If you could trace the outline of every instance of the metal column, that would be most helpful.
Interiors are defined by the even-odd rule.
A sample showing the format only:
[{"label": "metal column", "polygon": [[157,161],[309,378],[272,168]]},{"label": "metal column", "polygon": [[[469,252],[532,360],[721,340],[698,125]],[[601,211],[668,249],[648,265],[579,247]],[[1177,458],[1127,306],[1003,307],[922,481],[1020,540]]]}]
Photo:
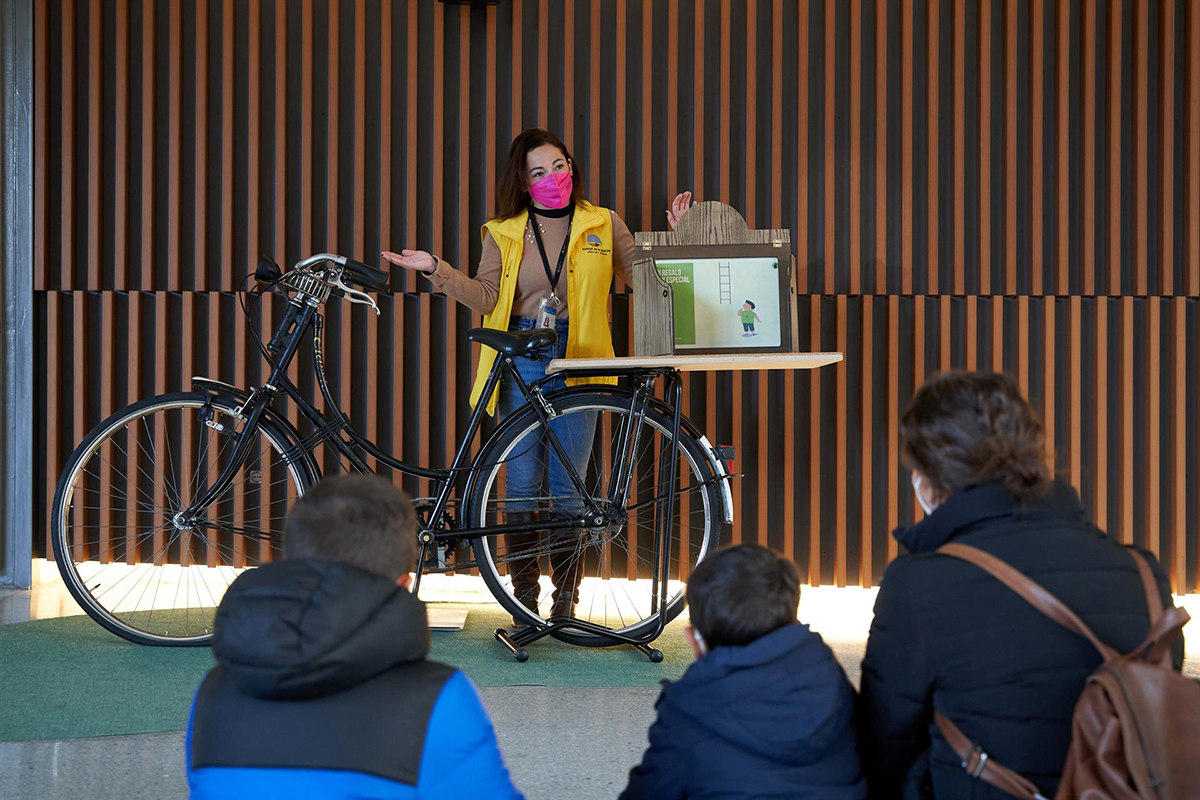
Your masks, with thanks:
[{"label": "metal column", "polygon": [[0,585],[27,587],[31,584],[33,461],[32,457],[33,325],[33,59],[34,35],[33,0],[0,0],[0,115],[2,130],[0,161],[0,219],[4,219],[0,252],[0,318],[3,334],[0,344],[3,378],[0,382]]}]

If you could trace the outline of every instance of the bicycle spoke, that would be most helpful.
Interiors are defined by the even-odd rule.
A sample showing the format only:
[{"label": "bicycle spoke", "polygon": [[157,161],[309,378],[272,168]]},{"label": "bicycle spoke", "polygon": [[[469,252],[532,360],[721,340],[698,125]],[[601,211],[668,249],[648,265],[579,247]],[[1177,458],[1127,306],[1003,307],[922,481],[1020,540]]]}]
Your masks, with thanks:
[{"label": "bicycle spoke", "polygon": [[[237,554],[232,547],[218,543],[213,543],[212,547],[220,553],[221,552],[227,553],[231,557]],[[272,550],[277,551],[281,551],[281,546],[272,546]],[[225,566],[232,566],[230,565],[222,565]]]},{"label": "bicycle spoke", "polygon": [[[124,457],[129,461],[138,461],[131,457],[127,450],[118,443],[115,438],[111,438],[106,441],[121,452]],[[115,469],[114,465],[100,453],[100,447],[93,453],[98,457],[106,464]],[[138,466],[138,469],[147,480],[153,481],[153,476]],[[123,431],[128,435],[132,435],[135,440],[137,440],[136,433],[131,431],[126,427]]]},{"label": "bicycle spoke", "polygon": [[190,630],[189,620],[190,614],[190,605],[187,601],[190,594],[188,590],[190,587],[190,578],[192,573],[189,569],[185,574],[186,575],[185,580],[187,583],[187,589],[185,589],[184,598],[185,596],[184,611],[185,618],[184,623],[184,628],[185,632]]},{"label": "bicycle spoke", "polygon": [[[151,443],[152,451],[152,458],[154,463],[158,463],[158,455],[155,441],[157,437],[156,431],[149,431],[148,426],[148,422],[146,424],[148,431],[148,439]],[[173,487],[170,480],[171,474],[166,469],[162,469],[161,472],[164,482],[164,492],[169,500],[171,499],[169,493]],[[165,420],[161,424],[164,430],[164,437],[167,448],[167,462],[172,468],[173,474],[173,463],[170,452],[169,445],[169,431],[166,431],[167,425]],[[176,492],[175,504],[178,507],[180,503],[178,492]],[[142,421],[145,422],[145,416]]]},{"label": "bicycle spoke", "polygon": [[[471,526],[511,523],[510,515],[533,506],[543,509],[542,521],[567,520],[591,503],[602,509],[608,508],[610,496],[626,497],[623,527],[603,531],[587,530],[570,540],[558,529],[546,530],[536,540],[509,547],[503,535],[481,537],[485,556],[475,561],[486,577],[520,560],[534,559],[553,572],[584,570],[587,596],[581,596],[577,614],[596,623],[629,632],[648,630],[658,615],[665,612],[673,616],[682,608],[683,590],[667,585],[667,606],[660,606],[653,582],[640,576],[656,575],[665,561],[667,572],[658,579],[670,582],[676,573],[683,575],[705,553],[718,534],[711,465],[696,442],[689,445],[696,456],[689,456],[680,439],[671,441],[668,421],[654,421],[650,415],[636,418],[611,399],[599,399],[594,407],[581,400],[561,413],[594,413],[598,438],[590,449],[588,466],[579,472],[585,496],[540,491],[514,496],[505,477],[517,454],[528,453],[523,469],[546,480],[552,468],[561,472],[562,466],[554,451],[533,452],[522,440],[542,431],[535,419],[526,430],[510,429],[503,450],[497,450],[479,484],[485,495],[477,500]],[[656,552],[664,502],[674,500],[665,554]],[[660,479],[671,458],[678,459],[679,486],[666,493]],[[515,614],[522,613],[513,594],[511,576],[499,584]],[[589,638],[586,633],[574,633],[572,640]]]},{"label": "bicycle spoke", "polygon": [[[591,599],[586,619],[594,619],[594,610],[596,597],[600,593],[593,590],[591,593]],[[607,622],[607,612],[604,616],[605,622]],[[606,611],[606,606],[604,610]]]},{"label": "bicycle spoke", "polygon": [[[94,525],[80,526],[76,526],[86,530],[107,530],[111,529],[126,530],[131,526],[125,525],[106,525],[92,524]],[[155,527],[156,530],[161,530],[169,527],[172,523],[169,520],[161,525]],[[87,540],[85,539],[81,541],[97,541],[95,540]]]},{"label": "bicycle spoke", "polygon": [[[625,595],[631,608],[636,608],[636,604],[633,603],[632,598],[629,597],[625,582],[618,579],[617,585]],[[614,604],[623,627],[627,625],[619,603]]]},{"label": "bicycle spoke", "polygon": [[[126,550],[132,549],[135,550],[140,547],[143,543],[162,531],[166,530],[166,526],[158,527],[137,535],[131,544],[126,544]],[[99,538],[91,540],[82,540],[79,544],[86,549],[91,545],[99,542]],[[104,566],[112,566],[118,562],[113,562],[108,564],[104,564]]]},{"label": "bicycle spoke", "polygon": [[161,585],[161,581],[146,581],[144,583],[142,591],[134,605],[135,609],[141,606],[142,601],[152,582],[155,587],[155,593],[152,599],[150,611],[151,613],[147,621],[147,626],[149,626],[149,622],[151,621],[153,612],[153,604],[157,597],[157,587]]},{"label": "bicycle spoke", "polygon": [[[113,604],[114,614],[120,613],[116,610],[122,605],[124,601],[139,585],[141,581],[134,581],[122,596],[120,600]],[[153,572],[153,564],[144,564],[145,570],[139,571],[132,571],[128,574],[140,574],[147,575]],[[100,596],[94,597],[98,601]],[[143,587],[143,595],[145,591],[145,587]]]},{"label": "bicycle spoke", "polygon": [[[92,596],[97,602],[110,591],[117,586],[122,584],[135,571],[129,571],[114,583],[107,586],[104,591],[99,594],[94,594],[94,589],[100,586],[95,580],[101,573],[92,576],[91,581],[93,584],[93,592]],[[170,546],[177,538],[178,534],[174,534],[160,550],[153,555],[149,562],[145,562],[144,565],[153,568],[157,556],[166,552]],[[114,565],[105,565],[109,567]]]},{"label": "bicycle spoke", "polygon": [[[215,609],[218,606],[219,602],[214,595],[211,588],[206,581],[201,581],[201,585],[208,594],[210,602],[208,607]],[[219,570],[217,572],[217,576],[221,577]]]},{"label": "bicycle spoke", "polygon": [[[88,468],[84,468],[81,472],[90,476],[94,478],[95,480],[100,481],[102,480],[102,477],[97,473]],[[111,463],[109,462],[97,451],[96,455],[102,462],[104,464],[111,467]],[[153,497],[149,495],[145,495],[151,502],[155,501]],[[129,500],[133,500],[127,495],[122,495],[123,498]],[[150,476],[142,470],[144,475]],[[138,488],[136,485],[136,483],[134,488]],[[137,490],[141,491],[140,488]]]},{"label": "bicycle spoke", "polygon": [[234,416],[223,407],[201,397],[194,401],[184,398],[136,408],[69,466],[71,492],[55,515],[54,547],[71,566],[62,572],[86,611],[117,625],[122,634],[137,641],[204,637],[211,632],[213,611],[237,575],[280,552],[285,508],[304,492],[295,468],[280,454],[293,445],[273,439],[264,425],[257,428],[243,461],[194,526],[180,530],[175,527],[176,514],[210,488],[223,471],[230,468],[239,438],[247,434],[232,422],[226,427],[233,435],[218,433],[200,418],[202,408],[212,408],[223,423]]},{"label": "bicycle spoke", "polygon": [[[200,434],[201,441],[200,452],[196,454],[196,465],[187,488],[194,486],[199,486],[198,482],[200,477],[200,473],[206,463],[207,465],[208,443],[214,434],[208,435],[202,430]],[[217,457],[214,461],[214,467],[220,462],[220,451],[218,451]],[[206,478],[211,476],[211,467],[206,474]]]}]

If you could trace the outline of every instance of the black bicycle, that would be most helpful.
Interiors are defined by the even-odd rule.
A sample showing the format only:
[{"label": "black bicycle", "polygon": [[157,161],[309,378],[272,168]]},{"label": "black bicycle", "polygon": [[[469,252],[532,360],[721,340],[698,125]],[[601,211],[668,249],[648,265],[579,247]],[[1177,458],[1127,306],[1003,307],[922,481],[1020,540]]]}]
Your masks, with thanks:
[{"label": "black bicycle", "polygon": [[[524,661],[524,644],[548,634],[583,647],[633,643],[657,661],[648,643],[683,609],[683,584],[691,568],[716,546],[721,525],[732,519],[730,476],[721,453],[679,413],[680,382],[673,368],[604,369],[625,379],[622,386],[587,384],[555,391],[522,380],[511,359],[543,352],[557,341],[553,330],[516,333],[474,328],[467,338],[499,351],[484,391],[448,469],[431,469],[398,461],[357,432],[332,395],[325,376],[321,306],[334,297],[379,309],[371,293],[388,291],[388,273],[327,252],[304,259],[284,274],[266,258],[256,271],[257,286],[242,299],[247,322],[270,369],[267,382],[249,390],[199,376],[192,379],[192,391],[165,394],[132,404],[100,423],[74,450],[60,478],[52,511],[52,542],[60,570],[72,595],[94,620],[120,637],[142,644],[185,646],[209,643],[215,608],[239,572],[268,562],[280,554],[283,521],[291,504],[323,476],[313,450],[336,453],[342,469],[369,472],[368,460],[430,482],[431,496],[417,498],[419,559],[417,581],[428,572],[476,570],[503,608],[529,627],[511,635],[500,629],[496,636]],[[564,552],[582,561],[585,576],[574,618],[552,620],[517,601],[507,573],[513,559],[561,559]],[[559,459],[576,490],[574,497],[506,497],[506,465],[543,432],[549,443],[547,459]],[[586,471],[577,472],[554,433],[551,420],[577,414],[595,414],[597,434]],[[486,402],[502,380],[516,382],[526,403],[496,426],[472,456],[472,444],[482,426]],[[287,371],[305,340],[312,342],[314,371],[326,406],[323,414],[288,380]],[[270,292],[287,294],[286,313],[265,345],[253,324],[250,306]],[[312,431],[304,436],[277,407],[286,395]],[[669,403],[655,397],[654,383],[665,377]],[[560,375],[596,378],[596,370],[574,369]]]}]

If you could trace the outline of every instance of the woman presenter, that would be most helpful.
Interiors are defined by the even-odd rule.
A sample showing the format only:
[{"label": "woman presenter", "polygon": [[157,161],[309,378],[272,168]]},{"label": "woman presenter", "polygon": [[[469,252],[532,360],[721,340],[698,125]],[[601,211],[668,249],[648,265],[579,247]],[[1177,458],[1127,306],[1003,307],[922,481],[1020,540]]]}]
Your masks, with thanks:
[{"label": "woman presenter", "polygon": [[[521,133],[512,143],[496,192],[497,216],[483,227],[483,253],[474,279],[429,252],[408,249],[381,253],[386,260],[422,274],[441,292],[484,315],[483,327],[511,331],[554,328],[559,342],[544,358],[516,357],[516,367],[527,384],[544,378],[547,361],[554,358],[613,357],[608,301],[614,272],[630,285],[635,242],[625,223],[613,211],[590,204],[584,197],[580,168],[560,138],[544,130],[532,129]],[[549,615],[540,612],[540,569],[537,557],[519,558],[520,551],[536,551],[543,533],[508,534],[505,538],[514,597],[539,616],[574,616],[582,573],[582,529],[555,532],[563,541],[549,548],[553,589]],[[507,462],[507,497],[529,499],[527,503],[507,503],[505,524],[521,524],[538,518],[538,498],[551,497],[555,512],[569,511],[578,495],[564,468],[543,437]],[[586,472],[595,432],[595,414],[581,412],[556,419],[550,424],[579,475]],[[513,382],[504,380],[489,401],[488,412],[506,416],[525,403]],[[497,352],[483,348],[471,397],[472,406],[477,404]],[[678,195],[666,215],[672,229],[690,205],[690,192]],[[560,377],[543,388],[548,392],[566,386]],[[610,379],[574,379],[570,382],[614,382]]]}]

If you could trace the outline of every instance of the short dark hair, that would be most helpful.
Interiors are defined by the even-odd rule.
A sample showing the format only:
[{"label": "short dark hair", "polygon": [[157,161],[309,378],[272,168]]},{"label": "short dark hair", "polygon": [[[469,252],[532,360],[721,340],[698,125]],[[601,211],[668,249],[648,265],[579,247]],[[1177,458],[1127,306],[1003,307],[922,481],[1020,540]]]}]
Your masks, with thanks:
[{"label": "short dark hair", "polygon": [[1000,482],[1020,501],[1033,499],[1048,488],[1052,477],[1047,461],[1044,428],[1035,411],[1023,396],[1016,381],[1007,374],[980,372],[950,372],[932,378],[919,389],[900,421],[900,456],[906,467],[919,471],[941,496],[949,496],[985,483]]},{"label": "short dark hair", "polygon": [[414,564],[416,521],[413,505],[408,495],[385,479],[375,475],[355,474],[325,479],[305,493],[294,506],[286,520],[284,538],[284,555],[288,558],[311,558],[345,563],[393,580],[412,571]]},{"label": "short dark hair", "polygon": [[795,622],[800,594],[799,576],[795,565],[766,548],[755,545],[737,545],[719,549],[701,561],[692,572],[686,590],[692,626],[701,634],[709,648],[745,645],[775,630]]},{"label": "short dark hair", "polygon": [[540,128],[532,128],[522,132],[511,143],[504,168],[498,179],[496,191],[496,219],[508,219],[518,216],[529,208],[531,201],[528,185],[527,170],[527,159],[529,152],[545,145],[551,145],[560,151],[571,166],[573,186],[571,204],[576,206],[586,203],[582,167],[572,155],[563,141],[553,133]]},{"label": "short dark hair", "polygon": [[746,300],[745,303],[749,305],[751,309],[755,309],[756,308],[756,304],[750,300]]}]

